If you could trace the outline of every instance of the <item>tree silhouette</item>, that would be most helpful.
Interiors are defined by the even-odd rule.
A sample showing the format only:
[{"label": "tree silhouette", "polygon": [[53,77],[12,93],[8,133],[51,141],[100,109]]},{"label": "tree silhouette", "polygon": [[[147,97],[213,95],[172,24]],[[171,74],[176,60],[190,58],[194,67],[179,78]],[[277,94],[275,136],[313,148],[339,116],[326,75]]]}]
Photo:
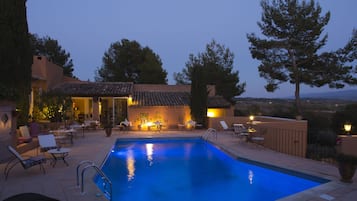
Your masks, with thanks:
[{"label": "tree silhouette", "polygon": [[162,63],[160,57],[153,52],[149,47],[143,47],[136,41],[130,41],[127,39],[123,39],[119,42],[112,43],[108,50],[104,54],[103,59],[103,63],[101,67],[97,69],[96,74],[95,81],[111,82],[129,82],[151,84],[167,84],[167,73],[162,67]]},{"label": "tree silhouette", "polygon": [[282,0],[262,0],[261,5],[263,10],[261,20],[258,25],[265,38],[260,38],[253,33],[247,35],[248,40],[251,44],[250,48],[251,56],[261,62],[258,68],[261,77],[267,80],[266,90],[269,92],[275,91],[281,83],[289,82],[295,85],[295,103],[297,115],[301,115],[300,90],[300,85],[305,84],[312,87],[320,87],[326,85],[332,88],[343,88],[346,84],[357,84],[356,71],[351,65],[351,61],[357,59],[355,34],[345,47],[336,51],[328,52],[321,52],[321,48],[326,44],[327,39],[327,35],[321,36],[324,28],[328,23],[330,18],[330,11],[324,15],[320,14],[322,10],[319,4],[314,1]]}]

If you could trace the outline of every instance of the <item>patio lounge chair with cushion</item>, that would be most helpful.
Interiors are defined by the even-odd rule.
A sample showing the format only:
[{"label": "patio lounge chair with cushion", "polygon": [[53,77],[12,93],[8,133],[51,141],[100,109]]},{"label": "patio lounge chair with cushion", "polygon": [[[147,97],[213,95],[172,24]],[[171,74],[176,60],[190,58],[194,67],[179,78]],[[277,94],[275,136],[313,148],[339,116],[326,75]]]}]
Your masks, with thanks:
[{"label": "patio lounge chair with cushion", "polygon": [[46,158],[42,156],[31,157],[24,159],[13,147],[9,145],[8,148],[8,149],[15,157],[15,158],[9,161],[6,166],[4,171],[5,179],[6,180],[11,170],[16,164],[21,163],[22,167],[25,169],[27,169],[37,165],[39,165],[45,175],[45,170],[42,164],[46,162]]},{"label": "patio lounge chair with cushion", "polygon": [[129,127],[133,125],[132,124],[131,122],[126,119],[128,118],[125,118],[125,120],[120,122],[119,127],[121,130],[129,130]]},{"label": "patio lounge chair with cushion", "polygon": [[55,138],[56,137],[52,134],[49,134],[45,135],[39,135],[38,137],[40,148],[40,152],[45,152],[51,149],[53,149],[58,148]]},{"label": "patio lounge chair with cushion", "polygon": [[219,122],[224,131],[233,131],[233,128],[229,127],[228,127],[227,123],[223,120],[222,120]]},{"label": "patio lounge chair with cushion", "polygon": [[249,129],[248,129],[242,124],[233,124],[234,132],[234,134],[240,137],[249,136]]}]

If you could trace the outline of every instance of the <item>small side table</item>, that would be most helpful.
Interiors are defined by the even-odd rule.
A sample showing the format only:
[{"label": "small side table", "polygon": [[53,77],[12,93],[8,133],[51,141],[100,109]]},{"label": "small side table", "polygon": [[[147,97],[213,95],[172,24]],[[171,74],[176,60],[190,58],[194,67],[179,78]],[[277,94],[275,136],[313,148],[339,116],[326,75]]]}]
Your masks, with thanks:
[{"label": "small side table", "polygon": [[53,149],[46,151],[51,154],[54,160],[53,161],[53,166],[52,164],[53,168],[56,164],[57,160],[62,160],[67,166],[69,165],[65,159],[68,156],[71,149],[69,148],[61,148],[59,149],[55,148],[57,149]]}]

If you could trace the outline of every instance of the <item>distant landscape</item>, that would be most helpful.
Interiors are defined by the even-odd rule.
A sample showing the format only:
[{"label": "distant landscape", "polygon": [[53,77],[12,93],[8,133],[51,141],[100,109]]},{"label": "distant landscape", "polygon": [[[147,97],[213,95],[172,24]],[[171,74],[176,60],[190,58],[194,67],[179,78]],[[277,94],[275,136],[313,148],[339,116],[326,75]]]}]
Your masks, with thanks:
[{"label": "distant landscape", "polygon": [[[355,90],[344,90],[333,92],[315,93],[301,94],[301,98],[307,99],[305,98],[314,99],[329,99],[340,100],[357,101],[357,89]],[[289,97],[292,98],[294,97]]]},{"label": "distant landscape", "polygon": [[[333,92],[310,93],[304,93],[300,94],[300,97],[303,99],[311,99],[330,100],[334,100],[349,101],[347,102],[353,101],[351,102],[357,101],[357,89],[353,89],[355,90],[344,90]],[[285,96],[287,97],[271,98],[263,98],[243,97],[236,97],[235,100],[250,99],[258,99],[263,100],[261,99],[271,100],[278,99],[282,100],[287,99],[295,99],[295,97],[293,96]]]},{"label": "distant landscape", "polygon": [[[292,96],[287,97],[275,98],[238,98],[234,100],[236,101],[235,108],[236,116],[254,114],[269,116],[286,117],[291,117],[295,98]],[[306,113],[310,111],[323,113],[327,116],[344,109],[346,105],[353,104],[357,103],[357,90],[340,90],[342,91],[331,92],[315,93],[311,93],[301,94],[302,104],[303,109]]]}]

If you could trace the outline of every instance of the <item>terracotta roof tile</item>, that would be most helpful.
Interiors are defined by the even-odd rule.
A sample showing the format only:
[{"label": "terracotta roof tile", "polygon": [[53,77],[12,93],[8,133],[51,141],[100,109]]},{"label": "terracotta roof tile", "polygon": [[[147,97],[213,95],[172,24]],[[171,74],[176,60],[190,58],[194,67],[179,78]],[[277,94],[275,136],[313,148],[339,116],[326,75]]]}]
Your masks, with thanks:
[{"label": "terracotta roof tile", "polygon": [[[94,96],[103,97],[114,97],[127,96],[132,95],[133,99],[133,102],[136,102],[138,106],[188,106],[190,101],[190,93],[186,91],[187,92],[171,91],[133,91],[134,87],[133,88],[134,84],[130,82],[79,82],[66,82],[68,83],[63,83],[53,88],[52,91],[62,93],[71,96],[94,97]],[[230,103],[220,96],[208,96],[208,107],[213,108],[226,108],[230,107]]]},{"label": "terracotta roof tile", "polygon": [[[138,91],[133,93],[133,101],[138,104],[136,105],[139,106],[184,106],[184,105],[188,106],[190,101],[190,93],[186,92],[148,92]],[[208,97],[208,107],[213,108],[228,108],[232,105],[222,97],[220,96],[215,96],[211,97]]]},{"label": "terracotta roof tile", "polygon": [[53,88],[51,91],[59,92],[67,95],[74,96],[79,96],[88,97],[92,96],[111,97],[127,96],[132,93],[133,85],[133,83],[129,82],[95,82],[97,83],[89,82],[83,82],[79,83],[73,82],[69,82],[67,83],[63,83]]},{"label": "terracotta roof tile", "polygon": [[189,105],[189,96],[190,94],[186,92],[149,92],[137,91],[139,92],[134,92],[133,97],[133,101],[136,102],[138,106],[174,106],[185,105]]}]

